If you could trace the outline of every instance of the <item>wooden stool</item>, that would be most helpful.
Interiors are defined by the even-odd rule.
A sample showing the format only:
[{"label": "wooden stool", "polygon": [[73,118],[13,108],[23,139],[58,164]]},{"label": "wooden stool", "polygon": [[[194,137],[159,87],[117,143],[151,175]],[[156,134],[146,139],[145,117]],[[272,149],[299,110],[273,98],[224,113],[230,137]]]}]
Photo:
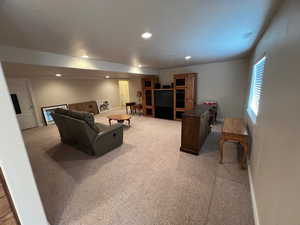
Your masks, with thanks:
[{"label": "wooden stool", "polygon": [[132,115],[133,111],[133,106],[137,104],[134,102],[130,102],[126,103],[125,107],[126,105],[126,112],[128,115],[128,106],[130,108],[130,112]]},{"label": "wooden stool", "polygon": [[142,104],[135,104],[137,105],[133,105],[133,111],[136,115],[137,112],[137,110],[140,115],[143,111],[143,107]]}]

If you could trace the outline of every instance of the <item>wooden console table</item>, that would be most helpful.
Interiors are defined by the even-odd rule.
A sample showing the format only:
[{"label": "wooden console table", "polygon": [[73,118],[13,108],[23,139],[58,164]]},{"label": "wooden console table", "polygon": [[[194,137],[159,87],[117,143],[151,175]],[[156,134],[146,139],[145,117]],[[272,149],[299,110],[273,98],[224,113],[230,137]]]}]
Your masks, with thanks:
[{"label": "wooden console table", "polygon": [[222,130],[222,134],[220,140],[220,163],[223,163],[223,146],[224,142],[229,141],[234,141],[239,143],[243,146],[244,154],[241,160],[241,168],[244,169],[246,168],[247,159],[248,151],[248,132],[246,126],[246,125],[243,119],[235,118],[226,118],[224,121],[224,125]]}]

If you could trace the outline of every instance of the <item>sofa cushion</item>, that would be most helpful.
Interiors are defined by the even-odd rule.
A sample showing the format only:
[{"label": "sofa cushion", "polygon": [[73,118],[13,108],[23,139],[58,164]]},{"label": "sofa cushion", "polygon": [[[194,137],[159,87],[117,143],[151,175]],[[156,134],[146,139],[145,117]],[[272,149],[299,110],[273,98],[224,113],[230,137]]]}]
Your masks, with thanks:
[{"label": "sofa cushion", "polygon": [[95,124],[94,117],[92,113],[86,112],[75,111],[69,110],[68,113],[68,115],[74,118],[78,119],[83,120],[93,129],[98,132],[99,132],[99,131],[96,125]]},{"label": "sofa cushion", "polygon": [[69,110],[68,110],[61,108],[57,108],[53,111],[56,113],[67,115],[68,115]]},{"label": "sofa cushion", "polygon": [[75,111],[62,109],[58,108],[59,109],[55,109],[55,113],[57,113],[67,115],[73,118],[85,121],[89,126],[90,127],[98,133],[100,131],[98,127],[95,124],[94,117],[92,113],[87,112]]}]

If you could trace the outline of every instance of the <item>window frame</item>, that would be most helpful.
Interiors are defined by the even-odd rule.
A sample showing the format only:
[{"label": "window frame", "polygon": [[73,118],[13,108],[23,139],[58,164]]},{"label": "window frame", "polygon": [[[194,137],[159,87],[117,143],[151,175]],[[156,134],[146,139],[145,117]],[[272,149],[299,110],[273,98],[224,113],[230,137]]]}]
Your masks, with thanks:
[{"label": "window frame", "polygon": [[[265,68],[267,60],[267,56],[265,55],[261,57],[256,61],[252,67],[251,79],[251,83],[250,85],[248,101],[247,106],[247,111],[248,115],[253,123],[254,124],[256,124],[257,118],[259,113],[260,103],[262,92],[263,84],[264,80]],[[262,76],[261,86],[260,87],[261,91],[259,97],[257,113],[256,114],[251,106],[251,104],[253,100],[254,90],[254,86],[256,86],[256,82],[257,74],[256,68],[264,59],[264,68]]]}]

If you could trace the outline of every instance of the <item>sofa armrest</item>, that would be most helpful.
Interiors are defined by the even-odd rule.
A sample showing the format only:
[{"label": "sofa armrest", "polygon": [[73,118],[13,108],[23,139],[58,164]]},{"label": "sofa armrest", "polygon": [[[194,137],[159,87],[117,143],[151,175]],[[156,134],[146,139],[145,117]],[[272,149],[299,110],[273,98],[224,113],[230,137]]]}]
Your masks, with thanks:
[{"label": "sofa armrest", "polygon": [[95,154],[99,156],[102,155],[119,146],[123,143],[123,126],[119,124],[115,124],[105,130],[97,134],[96,138],[95,138],[93,146],[94,146],[94,150]]},{"label": "sofa armrest", "polygon": [[115,124],[111,126],[106,129],[105,130],[98,133],[96,139],[102,137],[106,135],[109,135],[114,132],[118,132],[122,131],[122,135],[123,133],[123,126],[120,124]]},{"label": "sofa armrest", "polygon": [[103,131],[110,128],[110,127],[111,126],[100,123],[96,122],[95,125],[99,131],[97,132],[102,132]]}]

